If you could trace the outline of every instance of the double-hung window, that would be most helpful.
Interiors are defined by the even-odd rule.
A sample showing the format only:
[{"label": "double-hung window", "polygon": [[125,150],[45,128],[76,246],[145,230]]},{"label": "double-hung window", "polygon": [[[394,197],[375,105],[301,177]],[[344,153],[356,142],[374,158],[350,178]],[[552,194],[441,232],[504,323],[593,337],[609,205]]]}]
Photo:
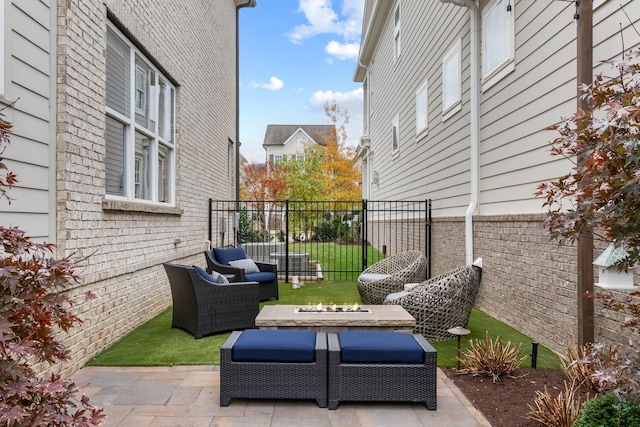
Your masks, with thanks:
[{"label": "double-hung window", "polygon": [[515,55],[514,48],[514,30],[515,2],[511,1],[512,11],[511,15],[506,13],[507,0],[494,0],[483,11],[482,16],[483,46],[482,58],[483,62],[482,67],[483,71],[482,76],[483,90],[487,89],[515,69],[514,59]]},{"label": "double-hung window", "polygon": [[401,15],[400,2],[398,2],[394,10],[394,27],[393,36],[394,58],[394,63],[397,62],[400,57],[401,53]]},{"label": "double-hung window", "polygon": [[415,101],[416,103],[415,107],[416,109],[416,135],[420,135],[426,132],[428,128],[428,85],[426,79],[418,88],[415,95],[416,99]]},{"label": "double-hung window", "polygon": [[392,122],[392,132],[391,136],[392,150],[392,154],[393,154],[397,153],[399,149],[400,139],[399,116],[400,115],[396,115]]},{"label": "double-hung window", "polygon": [[443,98],[442,102],[443,106],[443,121],[445,120],[461,109],[461,42],[459,39],[454,45],[445,55],[443,59],[443,65],[442,69],[443,77],[443,89],[442,87]]},{"label": "double-hung window", "polygon": [[134,201],[174,204],[175,188],[175,134],[174,130],[175,88],[170,82],[137,47],[110,23],[107,28],[106,109],[106,193],[108,197]]}]

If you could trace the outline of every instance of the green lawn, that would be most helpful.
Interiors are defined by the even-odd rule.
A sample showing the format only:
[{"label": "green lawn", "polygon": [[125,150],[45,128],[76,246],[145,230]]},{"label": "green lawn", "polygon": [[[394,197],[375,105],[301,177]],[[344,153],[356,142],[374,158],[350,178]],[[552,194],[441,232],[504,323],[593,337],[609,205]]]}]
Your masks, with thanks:
[{"label": "green lawn", "polygon": [[[171,329],[171,310],[170,308],[144,324],[90,360],[87,366],[158,366],[219,364],[219,349],[230,333],[215,334],[197,340],[189,333],[180,329]],[[290,285],[285,283],[280,284],[280,300],[262,303],[261,307],[265,304],[281,304],[306,305],[310,303],[337,304],[360,302],[355,282],[341,282],[339,283],[307,283],[304,288],[292,289]],[[469,339],[484,339],[486,330],[494,339],[499,337],[505,342],[522,343],[524,354],[530,354],[532,340],[514,329],[474,308],[467,328],[473,332],[462,340],[462,350],[468,348]],[[431,342],[438,352],[438,367],[452,367],[456,366],[457,341],[453,340],[444,342]],[[560,366],[559,359],[551,350],[540,345],[538,349],[538,368],[556,368]],[[527,367],[531,365],[527,360],[522,367]]]}]

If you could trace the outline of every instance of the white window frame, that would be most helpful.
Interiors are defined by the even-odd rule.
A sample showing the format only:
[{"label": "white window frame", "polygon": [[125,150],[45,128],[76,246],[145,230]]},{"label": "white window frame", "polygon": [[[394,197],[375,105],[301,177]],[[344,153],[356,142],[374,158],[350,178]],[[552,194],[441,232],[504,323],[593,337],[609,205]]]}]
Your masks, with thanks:
[{"label": "white window frame", "polygon": [[[106,199],[131,201],[169,206],[175,206],[175,98],[175,88],[167,77],[161,73],[147,57],[133,44],[131,40],[110,22],[107,27],[129,47],[129,112],[126,116],[106,105],[106,114],[124,126],[124,159],[123,196],[105,193]],[[165,128],[162,136],[160,132],[160,123],[156,119],[152,130],[135,122],[137,110],[135,100],[136,90],[136,55],[143,60],[151,72],[156,74],[156,82],[163,81],[168,89],[164,91],[165,96],[172,95],[164,104],[169,113],[173,112],[171,120],[162,124]],[[145,167],[150,169],[149,174],[150,178],[147,184],[149,193],[148,198],[136,198],[136,191],[141,185],[139,171],[136,165],[140,158],[136,153],[136,133],[142,134],[150,140],[149,157]],[[165,147],[167,154],[164,162],[159,162],[159,146]],[[149,107],[158,108],[159,104],[158,99],[145,99]],[[167,201],[159,201],[161,189],[167,189]],[[152,90],[146,93],[147,98],[152,95],[158,97],[162,91],[158,90]],[[158,168],[168,162],[169,170],[167,175]],[[159,186],[159,179],[163,180],[163,184]],[[167,138],[167,125],[170,130]],[[156,112],[152,112],[153,116],[157,117]]]},{"label": "white window frame", "polygon": [[[511,1],[512,11],[510,15],[506,13],[507,0],[493,0],[482,12],[482,90],[486,90],[501,80],[515,69],[515,41],[514,32],[515,10],[515,1]],[[505,43],[499,48],[503,56],[494,62],[489,62],[491,58],[490,51],[496,40],[500,43]],[[494,28],[498,31],[491,31],[491,23],[500,22],[501,26]]]},{"label": "white window frame", "polygon": [[[461,110],[462,98],[462,58],[461,41],[459,38],[443,58],[442,73],[442,96],[443,116],[442,121],[446,120],[457,112]],[[455,90],[454,94],[449,94],[447,90]]]},{"label": "white window frame", "polygon": [[428,130],[429,121],[428,106],[428,80],[424,79],[426,80],[420,85],[416,91],[415,99],[416,101],[415,111],[416,117],[416,136],[421,137],[427,134]]},{"label": "white window frame", "polygon": [[276,164],[281,162],[284,161],[284,155],[282,154],[273,154],[273,163]]},{"label": "white window frame", "polygon": [[395,6],[393,15],[394,23],[393,38],[394,60],[394,64],[397,63],[401,56],[402,51],[401,46],[401,5],[399,0]]},{"label": "white window frame", "polygon": [[369,118],[368,123],[372,123],[370,119],[374,112],[373,104],[374,94],[374,65],[373,60],[369,65],[367,72],[368,99],[368,114]]},{"label": "white window frame", "polygon": [[396,155],[399,153],[400,143],[400,136],[399,117],[398,113],[394,118],[392,122],[391,137],[391,143],[392,155]]}]

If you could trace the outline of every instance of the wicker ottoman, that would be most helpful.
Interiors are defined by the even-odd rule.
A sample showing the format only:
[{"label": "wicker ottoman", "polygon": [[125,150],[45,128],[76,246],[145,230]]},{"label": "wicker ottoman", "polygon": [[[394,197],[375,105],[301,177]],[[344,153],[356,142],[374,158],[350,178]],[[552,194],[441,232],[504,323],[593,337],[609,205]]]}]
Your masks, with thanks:
[{"label": "wicker ottoman", "polygon": [[346,331],[328,334],[329,363],[328,386],[328,409],[336,409],[340,401],[401,401],[424,402],[428,409],[435,410],[437,405],[436,398],[437,375],[436,350],[419,334],[412,335],[403,333],[372,331]]},{"label": "wicker ottoman", "polygon": [[234,331],[220,349],[221,360],[220,371],[220,406],[228,406],[232,398],[261,399],[315,399],[319,407],[327,407],[327,342],[326,333],[301,330],[263,330],[252,329],[243,331]]}]

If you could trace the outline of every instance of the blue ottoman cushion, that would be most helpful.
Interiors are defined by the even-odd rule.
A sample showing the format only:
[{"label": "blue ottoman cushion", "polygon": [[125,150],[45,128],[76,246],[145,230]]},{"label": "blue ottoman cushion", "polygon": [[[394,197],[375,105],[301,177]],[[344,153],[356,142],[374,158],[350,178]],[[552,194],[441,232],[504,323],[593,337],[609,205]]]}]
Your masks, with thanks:
[{"label": "blue ottoman cushion", "polygon": [[300,330],[261,330],[251,329],[243,331],[233,346],[232,351],[232,360],[238,362],[289,362],[294,363],[315,362],[316,333],[312,331]]},{"label": "blue ottoman cushion", "polygon": [[338,338],[341,351],[341,358],[342,362],[351,363],[424,363],[423,356],[424,352],[422,348],[413,337],[412,335],[404,333],[372,331],[346,331],[338,333]]}]

